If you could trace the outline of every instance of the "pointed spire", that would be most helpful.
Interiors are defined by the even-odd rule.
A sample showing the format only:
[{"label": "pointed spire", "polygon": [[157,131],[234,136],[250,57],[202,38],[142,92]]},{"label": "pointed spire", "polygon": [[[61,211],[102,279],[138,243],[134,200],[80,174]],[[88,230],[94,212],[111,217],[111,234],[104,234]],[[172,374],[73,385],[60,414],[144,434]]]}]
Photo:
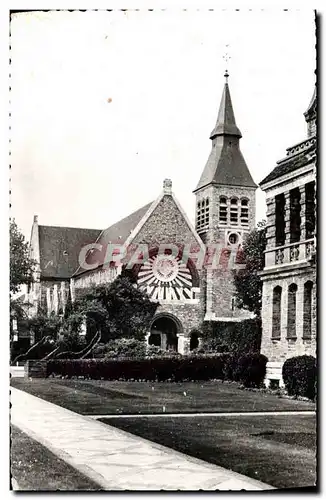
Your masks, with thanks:
[{"label": "pointed spire", "polygon": [[206,164],[196,188],[194,192],[209,185],[220,185],[237,186],[255,188],[257,187],[252,177],[241,152],[239,145],[239,139],[243,136],[236,124],[228,83],[229,74],[227,70],[224,75],[225,82],[216,125],[210,136],[212,143],[212,149]]},{"label": "pointed spire", "polygon": [[210,138],[212,141],[215,137],[223,135],[229,135],[241,138],[242,134],[236,124],[230,93],[228,82],[229,74],[227,70],[224,75],[225,81],[224,88],[220,105],[217,121],[215,127],[211,133]]}]

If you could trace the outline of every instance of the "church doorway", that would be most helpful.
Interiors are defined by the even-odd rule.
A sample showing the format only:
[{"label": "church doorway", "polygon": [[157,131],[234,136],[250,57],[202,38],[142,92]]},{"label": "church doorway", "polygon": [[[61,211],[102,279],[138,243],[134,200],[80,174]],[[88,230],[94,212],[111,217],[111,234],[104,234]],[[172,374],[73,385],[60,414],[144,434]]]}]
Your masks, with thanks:
[{"label": "church doorway", "polygon": [[178,339],[177,334],[179,330],[177,322],[172,316],[163,315],[157,318],[154,318],[151,328],[151,333],[148,341],[149,345],[154,345],[160,347],[164,350],[168,350],[177,351],[178,347]]}]

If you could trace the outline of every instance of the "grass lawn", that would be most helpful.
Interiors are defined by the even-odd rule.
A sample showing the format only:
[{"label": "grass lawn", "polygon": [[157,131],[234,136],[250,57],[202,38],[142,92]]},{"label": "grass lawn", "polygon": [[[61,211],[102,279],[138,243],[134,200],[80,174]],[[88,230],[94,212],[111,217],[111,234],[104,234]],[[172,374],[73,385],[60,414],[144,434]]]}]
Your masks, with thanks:
[{"label": "grass lawn", "polygon": [[109,381],[91,381],[60,379],[36,379],[12,378],[11,382],[12,386],[81,414],[89,415],[144,414],[162,413],[165,406],[165,413],[225,412],[315,410],[315,403],[280,398],[274,395],[241,390],[234,384],[220,382],[176,383],[119,382]]},{"label": "grass lawn", "polygon": [[234,417],[168,417],[101,419],[103,422],[169,447],[187,454],[221,466],[269,484],[277,488],[292,488],[314,486],[316,479],[316,453],[315,420],[314,416],[268,416]]},{"label": "grass lawn", "polygon": [[57,457],[46,448],[13,425],[11,431],[11,473],[18,483],[20,490],[28,491],[39,490],[37,491],[76,490],[101,490],[100,486],[97,485],[65,462]]},{"label": "grass lawn", "polygon": [[315,446],[315,415],[283,415],[215,417],[211,416],[168,417],[168,413],[233,412],[258,412],[315,410],[314,403],[281,398],[274,395],[241,390],[235,384],[219,382],[187,383],[156,383],[134,382],[93,381],[58,379],[33,379],[13,378],[10,383],[15,387],[58,405],[84,415],[99,415],[162,414],[164,406],[167,417],[101,418],[103,422],[193,456],[270,484],[278,488],[286,488],[314,486],[316,473]]}]

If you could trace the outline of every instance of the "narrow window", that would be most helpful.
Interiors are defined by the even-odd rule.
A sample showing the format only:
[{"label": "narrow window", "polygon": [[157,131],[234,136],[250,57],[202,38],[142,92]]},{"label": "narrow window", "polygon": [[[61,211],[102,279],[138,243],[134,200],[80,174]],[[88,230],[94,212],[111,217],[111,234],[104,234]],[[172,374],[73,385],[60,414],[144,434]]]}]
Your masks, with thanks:
[{"label": "narrow window", "polygon": [[234,311],[236,306],[236,299],[237,298],[233,297],[231,299],[231,310]]},{"label": "narrow window", "polygon": [[190,349],[191,351],[197,348],[198,348],[199,344],[199,336],[197,332],[192,332],[190,338]]},{"label": "narrow window", "polygon": [[241,201],[241,206],[240,219],[241,225],[246,226],[249,224],[249,213],[248,200],[244,199],[242,200]]},{"label": "narrow window", "polygon": [[238,199],[236,198],[232,198],[230,204],[230,221],[232,225],[238,225],[238,215],[239,217],[238,208]]},{"label": "narrow window", "polygon": [[289,286],[288,291],[288,307],[287,330],[287,337],[290,338],[296,338],[296,301],[297,285],[293,283]]},{"label": "narrow window", "polygon": [[285,201],[284,192],[275,197],[275,227],[276,235],[275,233],[276,241],[276,246],[280,246],[284,245],[285,241]]},{"label": "narrow window", "polygon": [[303,309],[304,307],[303,314],[303,339],[311,339],[312,323],[312,298],[313,284],[310,280],[304,284],[304,298]]},{"label": "narrow window", "polygon": [[197,205],[196,227],[196,229],[200,230],[201,229],[208,229],[209,225],[209,199],[207,198],[198,202]]},{"label": "narrow window", "polygon": [[300,224],[301,226],[300,207],[300,193],[299,188],[295,188],[290,191],[290,243],[300,242],[301,231]]},{"label": "narrow window", "polygon": [[305,185],[306,205],[306,239],[309,239],[313,237],[315,232],[315,182],[311,182]]},{"label": "narrow window", "polygon": [[219,222],[222,224],[227,224],[227,199],[224,197],[220,197],[219,212]]},{"label": "narrow window", "polygon": [[281,305],[282,293],[282,289],[280,286],[276,286],[273,291],[273,299],[272,322],[272,338],[275,339],[280,339],[281,337]]}]

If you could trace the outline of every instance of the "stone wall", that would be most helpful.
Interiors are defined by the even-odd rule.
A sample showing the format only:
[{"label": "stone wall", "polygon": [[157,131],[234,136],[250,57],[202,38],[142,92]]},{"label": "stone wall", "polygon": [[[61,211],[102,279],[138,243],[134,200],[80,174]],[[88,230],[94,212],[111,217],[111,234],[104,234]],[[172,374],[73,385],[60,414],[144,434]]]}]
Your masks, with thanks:
[{"label": "stone wall", "polygon": [[105,269],[101,268],[81,274],[79,276],[72,278],[72,286],[74,289],[81,288],[88,288],[93,285],[98,285],[106,283],[110,283],[121,273],[121,269],[117,267],[111,267],[107,266]]},{"label": "stone wall", "polygon": [[27,378],[46,378],[47,372],[47,361],[45,360],[27,360],[24,366],[24,377]]},{"label": "stone wall", "polygon": [[[266,355],[271,363],[280,363],[282,366],[286,359],[296,356],[305,354],[316,356],[316,282],[315,269],[310,267],[303,267],[291,271],[273,274],[267,279],[265,275],[263,285],[262,312],[262,321],[263,329],[261,350],[262,354]],[[314,282],[312,293],[312,318],[311,339],[304,338],[304,323],[303,319],[304,307],[304,284],[308,281]],[[281,308],[281,334],[279,339],[272,339],[272,333],[273,289],[277,286],[282,287]],[[291,284],[297,284],[296,301],[296,338],[288,338],[288,290]]]}]

